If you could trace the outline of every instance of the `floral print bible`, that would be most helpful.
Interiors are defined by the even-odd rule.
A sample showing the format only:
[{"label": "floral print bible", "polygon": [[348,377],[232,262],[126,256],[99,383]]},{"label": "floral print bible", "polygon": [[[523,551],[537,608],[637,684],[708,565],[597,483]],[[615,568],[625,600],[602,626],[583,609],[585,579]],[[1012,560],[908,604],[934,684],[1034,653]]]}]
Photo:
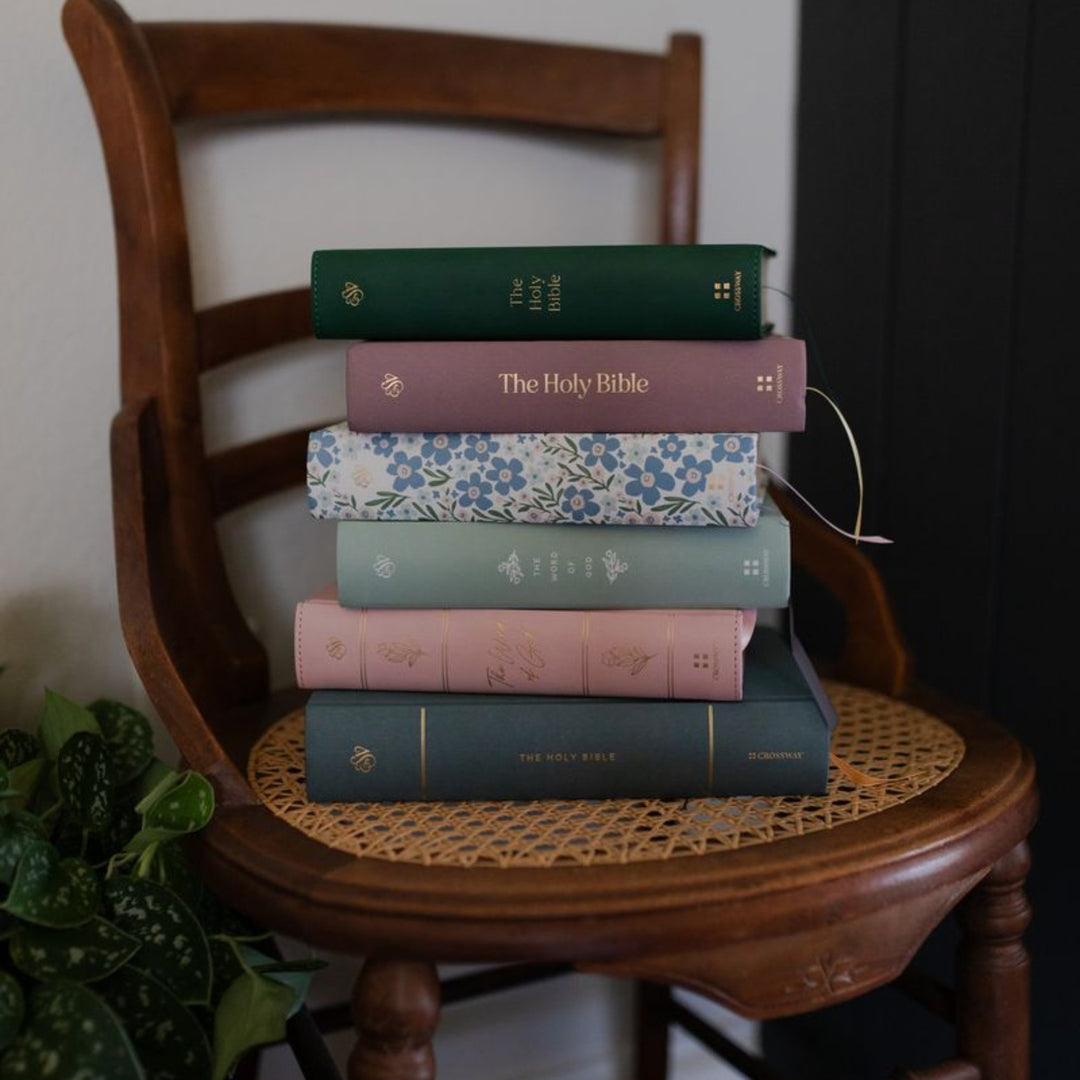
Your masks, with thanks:
[{"label": "floral print bible", "polygon": [[445,521],[539,523],[755,526],[760,502],[756,480],[757,433],[612,434],[608,433],[356,433],[343,422],[311,433],[308,450],[307,479],[309,509],[314,517],[335,520]]}]

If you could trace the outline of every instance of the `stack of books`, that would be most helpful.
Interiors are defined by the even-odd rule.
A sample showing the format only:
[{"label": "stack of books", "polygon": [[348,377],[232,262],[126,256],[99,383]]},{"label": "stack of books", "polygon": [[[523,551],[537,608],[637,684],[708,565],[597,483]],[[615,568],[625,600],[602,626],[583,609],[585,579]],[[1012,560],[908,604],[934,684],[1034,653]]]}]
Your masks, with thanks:
[{"label": "stack of books", "polygon": [[802,341],[770,334],[761,312],[765,248],[753,245],[348,250],[316,252],[311,265],[315,336],[358,340],[346,350],[346,421],[312,433],[307,456],[311,514],[337,523],[337,586],[297,605],[294,647],[298,684],[312,690],[306,711],[307,785],[312,800],[628,798],[815,793],[825,789],[832,711],[793,634],[757,626],[757,610],[789,605],[790,542],[787,522],[757,483],[758,433],[803,429],[807,362]]}]

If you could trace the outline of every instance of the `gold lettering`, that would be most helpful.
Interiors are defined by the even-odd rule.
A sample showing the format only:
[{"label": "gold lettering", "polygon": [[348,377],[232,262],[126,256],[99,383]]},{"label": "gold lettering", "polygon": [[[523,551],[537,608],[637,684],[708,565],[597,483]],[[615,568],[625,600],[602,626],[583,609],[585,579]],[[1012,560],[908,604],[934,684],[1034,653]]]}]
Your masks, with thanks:
[{"label": "gold lettering", "polygon": [[596,392],[600,394],[643,394],[649,391],[649,380],[635,372],[599,372],[596,377],[597,381]]},{"label": "gold lettering", "polygon": [[503,394],[536,393],[539,389],[539,381],[535,379],[525,379],[515,372],[500,373],[496,376],[500,383]]},{"label": "gold lettering", "polygon": [[561,275],[557,274],[553,274],[548,278],[547,289],[547,310],[553,313],[557,313],[561,311]]},{"label": "gold lettering", "polygon": [[521,751],[517,756],[520,763],[532,764],[612,764],[617,762],[617,753],[612,751],[594,751],[588,752],[566,751]]},{"label": "gold lettering", "polygon": [[511,307],[520,306],[523,302],[524,293],[523,288],[523,279],[519,277],[513,277],[511,281],[511,288],[509,296],[509,303]]}]

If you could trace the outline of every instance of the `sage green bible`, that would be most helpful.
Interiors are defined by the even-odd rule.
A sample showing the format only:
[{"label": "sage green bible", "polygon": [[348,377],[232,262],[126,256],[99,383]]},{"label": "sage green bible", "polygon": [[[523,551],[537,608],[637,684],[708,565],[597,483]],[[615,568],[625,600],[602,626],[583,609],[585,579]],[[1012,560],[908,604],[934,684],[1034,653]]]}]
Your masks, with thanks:
[{"label": "sage green bible", "polygon": [[727,244],[723,245],[615,245],[587,246],[321,250],[313,253],[311,269],[311,303],[316,338],[399,340],[492,339],[757,339],[767,331],[762,302],[764,261],[773,252],[759,245]]}]

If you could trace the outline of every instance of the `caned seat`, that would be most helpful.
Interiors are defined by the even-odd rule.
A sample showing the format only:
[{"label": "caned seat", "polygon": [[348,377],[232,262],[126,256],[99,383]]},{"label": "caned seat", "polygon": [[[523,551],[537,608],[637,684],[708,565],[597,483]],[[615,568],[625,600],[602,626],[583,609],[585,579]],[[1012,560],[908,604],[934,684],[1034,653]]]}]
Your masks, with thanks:
[{"label": "caned seat", "polygon": [[[306,435],[301,429],[214,454],[204,448],[200,386],[204,374],[247,354],[310,336],[307,290],[303,287],[196,310],[174,129],[188,122],[290,121],[334,115],[443,118],[657,140],[662,146],[658,240],[686,244],[695,240],[699,134],[699,39],[679,33],[657,54],[367,27],[260,23],[134,23],[114,0],[66,0],[62,23],[97,118],[112,194],[119,278],[121,404],[111,434],[118,591],[124,637],[147,692],[186,761],[212,778],[219,809],[200,841],[201,871],[220,895],[267,926],[312,944],[366,957],[351,1003],[357,1039],[348,1067],[352,1078],[417,1078],[433,1075],[431,1043],[441,1003],[436,963],[476,960],[506,966],[469,986],[482,989],[565,968],[638,980],[637,1077],[665,1075],[668,1021],[678,1021],[724,1050],[666,991],[671,985],[690,988],[754,1018],[789,1016],[846,1000],[898,979],[926,934],[960,904],[964,936],[951,1008],[958,1027],[955,1059],[911,1076],[940,1080],[1021,1080],[1028,1075],[1028,965],[1021,938],[1028,916],[1023,887],[1036,801],[1031,757],[1000,726],[908,685],[908,662],[877,575],[861,553],[785,504],[793,519],[795,559],[839,596],[847,616],[848,640],[830,675],[846,710],[870,724],[863,769],[840,775],[812,828],[778,826],[793,816],[773,802],[725,829],[736,841],[663,846],[613,858],[440,859],[421,843],[376,851],[352,816],[353,850],[334,822],[309,830],[265,787],[270,751],[284,746],[302,700],[296,689],[271,690],[265,649],[244,620],[228,579],[215,527],[221,516],[302,480]],[[951,758],[934,742],[917,770],[875,778],[875,740],[894,741],[898,716],[942,734]],[[456,982],[445,995],[452,1000],[470,988]]]}]

